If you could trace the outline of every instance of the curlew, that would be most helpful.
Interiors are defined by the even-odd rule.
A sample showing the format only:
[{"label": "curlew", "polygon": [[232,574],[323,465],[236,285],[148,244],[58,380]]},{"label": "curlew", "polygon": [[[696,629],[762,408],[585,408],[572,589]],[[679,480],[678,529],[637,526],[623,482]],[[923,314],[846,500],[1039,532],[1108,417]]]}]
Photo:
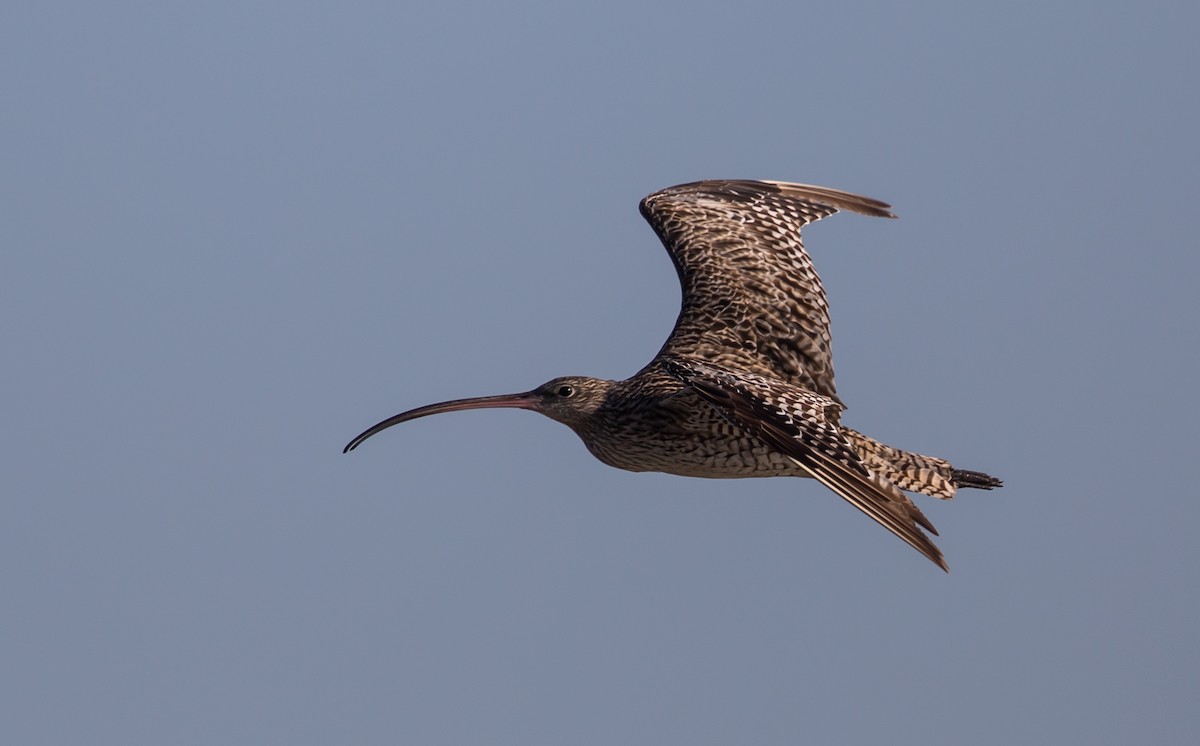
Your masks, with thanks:
[{"label": "curlew", "polygon": [[993,489],[1002,481],[981,472],[956,469],[947,461],[887,446],[840,423],[844,405],[835,391],[828,306],[824,288],[801,241],[801,227],[844,210],[871,216],[894,217],[886,203],[835,189],[774,181],[710,180],[670,187],[644,198],[639,209],[668,250],[682,286],[682,307],[672,333],[653,360],[633,376],[622,381],[560,376],[524,393],[453,400],[406,411],[374,425],[348,443],[345,453],[390,426],[428,415],[476,408],[516,408],[536,411],[570,427],[597,459],[616,468],[710,478],[789,476],[814,478],[946,570],[942,553],[925,532],[938,532],[904,491],[950,499],[959,487]]}]

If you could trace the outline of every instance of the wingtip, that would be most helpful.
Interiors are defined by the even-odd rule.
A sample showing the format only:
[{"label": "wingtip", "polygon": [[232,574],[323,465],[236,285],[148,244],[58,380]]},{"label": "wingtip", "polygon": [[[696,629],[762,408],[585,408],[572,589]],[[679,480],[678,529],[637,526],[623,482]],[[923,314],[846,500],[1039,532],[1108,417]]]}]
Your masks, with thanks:
[{"label": "wingtip", "polygon": [[881,217],[893,219],[899,218],[892,210],[892,206],[887,202],[842,190],[814,185],[780,181],[768,180],[764,182],[773,186],[785,193],[793,193],[802,198],[814,199],[835,208],[874,217]]},{"label": "wingtip", "polygon": [[688,195],[721,194],[728,196],[740,193],[744,196],[769,192],[779,193],[803,200],[820,204],[839,211],[848,211],[874,217],[897,218],[890,204],[880,200],[838,189],[809,184],[768,179],[758,180],[710,179],[671,186],[648,195],[639,203],[639,211],[649,220],[653,211],[653,203],[665,198],[684,198]]},{"label": "wingtip", "polygon": [[912,545],[924,556],[948,574],[950,572],[949,567],[942,552],[939,547],[935,544],[928,537],[924,537],[925,541],[919,546],[915,544]]},{"label": "wingtip", "polygon": [[[913,546],[932,562],[941,568],[944,572],[949,573],[949,567],[939,547],[927,536],[922,535],[919,545],[914,542]],[[928,520],[915,505],[910,503],[908,507],[910,508],[909,513],[917,524],[925,529],[934,536],[939,536],[938,532]],[[916,532],[919,536],[921,533],[918,529]]]}]

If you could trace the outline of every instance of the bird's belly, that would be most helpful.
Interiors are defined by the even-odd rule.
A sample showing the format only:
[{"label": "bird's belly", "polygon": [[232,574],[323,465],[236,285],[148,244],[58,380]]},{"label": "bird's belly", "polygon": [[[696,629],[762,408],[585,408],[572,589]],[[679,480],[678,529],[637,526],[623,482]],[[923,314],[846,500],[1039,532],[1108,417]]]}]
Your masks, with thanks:
[{"label": "bird's belly", "polygon": [[682,476],[709,478],[740,478],[808,475],[792,460],[753,438],[697,438],[693,436],[676,440],[665,438],[658,439],[652,446],[635,440],[610,442],[602,444],[587,443],[588,448],[599,460],[613,467],[635,472],[652,471]]}]

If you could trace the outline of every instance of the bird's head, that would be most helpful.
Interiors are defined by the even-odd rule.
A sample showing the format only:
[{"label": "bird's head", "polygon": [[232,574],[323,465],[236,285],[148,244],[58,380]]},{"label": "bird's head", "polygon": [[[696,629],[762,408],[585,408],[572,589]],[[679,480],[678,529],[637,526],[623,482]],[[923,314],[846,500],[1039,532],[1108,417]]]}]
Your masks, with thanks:
[{"label": "bird's head", "polygon": [[421,417],[440,413],[483,408],[514,408],[535,411],[575,429],[579,428],[600,407],[614,382],[606,380],[586,377],[568,376],[553,379],[528,392],[454,400],[429,405],[400,413],[378,423],[357,436],[345,447],[344,452],[350,452],[368,438],[392,426]]}]

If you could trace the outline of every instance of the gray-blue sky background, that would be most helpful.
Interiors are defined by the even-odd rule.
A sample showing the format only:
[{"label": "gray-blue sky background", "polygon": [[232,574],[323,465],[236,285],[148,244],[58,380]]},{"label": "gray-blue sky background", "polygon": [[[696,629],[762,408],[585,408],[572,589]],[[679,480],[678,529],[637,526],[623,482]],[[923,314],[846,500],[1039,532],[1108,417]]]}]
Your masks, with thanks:
[{"label": "gray-blue sky background", "polygon": [[[1198,731],[1197,451],[1197,181],[1196,11],[1179,6],[1029,3],[979,11],[950,3],[776,5],[608,3],[590,10],[554,5],[11,3],[1,18],[0,309],[5,346],[0,553],[0,721],[11,744],[407,743],[412,744],[842,744],[1183,743]],[[347,439],[387,414],[442,399],[527,389],[557,374],[626,377],[655,353],[674,321],[679,293],[669,260],[635,210],[638,198],[668,184],[713,177],[787,179],[848,189],[892,202],[900,221],[838,215],[805,234],[832,301],[835,362],[848,424],[884,440],[1005,477],[1004,490],[919,503],[941,531],[949,577],[811,480],[708,481],[621,472],[598,464],[563,426],[522,411],[448,415],[398,427],[343,457]]]}]

